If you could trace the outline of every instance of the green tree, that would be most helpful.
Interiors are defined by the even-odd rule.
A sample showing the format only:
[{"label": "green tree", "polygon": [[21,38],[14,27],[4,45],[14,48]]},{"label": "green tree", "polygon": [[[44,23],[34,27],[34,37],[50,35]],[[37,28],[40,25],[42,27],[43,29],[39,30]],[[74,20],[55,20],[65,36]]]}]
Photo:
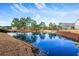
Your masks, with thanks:
[{"label": "green tree", "polygon": [[29,17],[25,18],[26,17],[21,17],[20,19],[16,18],[14,18],[11,24],[12,27],[16,27],[20,29],[22,28],[26,29],[24,28],[29,28],[29,25],[30,27],[33,20]]},{"label": "green tree", "polygon": [[26,24],[26,19],[23,17],[21,17],[20,20],[20,25],[19,23],[20,28],[24,28],[25,29],[27,25]]},{"label": "green tree", "polygon": [[45,29],[46,27],[45,23],[43,22],[42,21],[39,25],[40,29]]},{"label": "green tree", "polygon": [[31,28],[31,24],[33,21],[34,20],[29,17],[27,17],[26,19],[26,23],[28,30],[30,26]]},{"label": "green tree", "polygon": [[57,26],[54,22],[53,24],[53,30],[56,30],[57,28]]},{"label": "green tree", "polygon": [[32,21],[31,26],[31,27],[33,30],[38,28],[36,27],[38,26],[36,21]]},{"label": "green tree", "polygon": [[55,23],[52,24],[52,22],[49,23],[49,28],[50,30],[54,30],[58,28],[57,27]]},{"label": "green tree", "polygon": [[29,17],[27,17],[26,20],[28,24],[29,24],[34,20]]},{"label": "green tree", "polygon": [[74,25],[73,27],[72,25],[71,29],[75,29]]},{"label": "green tree", "polygon": [[59,25],[57,26],[56,26],[58,30],[61,30],[62,28],[63,27]]},{"label": "green tree", "polygon": [[12,27],[16,27],[19,28],[20,26],[19,27],[20,22],[18,18],[14,18],[11,24]]},{"label": "green tree", "polygon": [[49,24],[49,29],[52,29],[53,25],[51,21]]}]

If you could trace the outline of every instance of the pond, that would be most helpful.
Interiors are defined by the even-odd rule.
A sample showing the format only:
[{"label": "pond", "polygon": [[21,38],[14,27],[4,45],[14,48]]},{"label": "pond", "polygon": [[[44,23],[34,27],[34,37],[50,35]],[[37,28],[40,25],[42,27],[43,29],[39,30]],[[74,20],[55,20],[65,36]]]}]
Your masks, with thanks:
[{"label": "pond", "polygon": [[10,35],[14,37],[24,41],[27,42],[32,43],[33,46],[39,49],[41,54],[43,55],[52,56],[77,56],[79,52],[79,48],[75,45],[75,42],[69,39],[59,35],[48,33],[37,32],[33,33],[32,32],[24,33],[16,32],[18,33],[7,33]]}]

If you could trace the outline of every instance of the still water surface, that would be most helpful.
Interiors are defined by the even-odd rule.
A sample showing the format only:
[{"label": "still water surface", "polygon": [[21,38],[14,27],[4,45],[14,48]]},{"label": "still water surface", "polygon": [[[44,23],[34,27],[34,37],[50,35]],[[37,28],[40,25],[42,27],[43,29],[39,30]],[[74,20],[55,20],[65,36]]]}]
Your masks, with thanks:
[{"label": "still water surface", "polygon": [[67,38],[63,37],[59,35],[48,33],[40,33],[42,32],[38,33],[34,33],[28,32],[30,33],[7,33],[10,35],[22,40],[27,42],[32,43],[33,46],[39,49],[41,54],[49,56],[74,56],[78,55],[79,51],[79,48],[76,47],[75,42]]}]

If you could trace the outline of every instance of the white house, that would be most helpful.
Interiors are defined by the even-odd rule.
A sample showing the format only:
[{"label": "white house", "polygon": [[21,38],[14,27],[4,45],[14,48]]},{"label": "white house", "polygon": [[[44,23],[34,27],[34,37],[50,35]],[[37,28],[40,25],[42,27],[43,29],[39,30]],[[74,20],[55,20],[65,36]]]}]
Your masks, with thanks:
[{"label": "white house", "polygon": [[79,18],[75,23],[75,29],[79,29]]},{"label": "white house", "polygon": [[62,29],[72,29],[73,26],[74,28],[75,24],[76,23],[59,23],[60,26],[62,26]]},{"label": "white house", "polygon": [[17,27],[12,27],[12,30],[17,30]]}]

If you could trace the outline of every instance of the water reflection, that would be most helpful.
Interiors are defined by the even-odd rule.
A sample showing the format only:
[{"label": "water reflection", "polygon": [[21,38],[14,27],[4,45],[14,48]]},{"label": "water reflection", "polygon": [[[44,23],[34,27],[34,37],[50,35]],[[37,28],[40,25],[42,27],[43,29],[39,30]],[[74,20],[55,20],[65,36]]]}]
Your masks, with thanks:
[{"label": "water reflection", "polygon": [[[74,43],[74,41],[72,41],[67,38],[65,38],[59,35],[48,33],[41,33],[43,32],[39,33],[40,32],[35,33],[37,32],[33,33],[29,32],[31,33],[15,33],[14,36],[15,37],[24,41],[32,43],[33,45],[34,46],[38,48],[39,48],[40,52],[45,55],[52,56],[52,55],[57,56],[70,56],[68,55],[72,56],[75,55],[73,56],[77,55],[78,52],[79,54],[79,48],[76,47]],[[10,32],[10,34],[11,34],[11,33]],[[16,35],[15,36],[15,34],[16,34]]]},{"label": "water reflection", "polygon": [[53,36],[54,39],[56,36],[56,34],[49,33],[49,37],[51,40]]},{"label": "water reflection", "polygon": [[17,34],[12,36],[18,39],[26,41],[32,43],[37,42],[35,41],[39,38],[37,38],[38,36],[38,34],[41,40],[45,38],[45,33],[41,33],[37,32],[39,33],[29,33],[31,34],[27,33],[15,33]]},{"label": "water reflection", "polygon": [[37,33],[31,33],[33,34],[25,33],[17,33],[15,37],[15,34],[14,37],[24,41],[26,41],[30,43],[32,43],[36,41],[37,37]]},{"label": "water reflection", "polygon": [[45,34],[47,33],[39,33],[39,37],[42,39],[45,39]]},{"label": "water reflection", "polygon": [[12,36],[18,39],[24,40],[25,41],[27,35],[24,33],[15,33],[17,34]]}]

